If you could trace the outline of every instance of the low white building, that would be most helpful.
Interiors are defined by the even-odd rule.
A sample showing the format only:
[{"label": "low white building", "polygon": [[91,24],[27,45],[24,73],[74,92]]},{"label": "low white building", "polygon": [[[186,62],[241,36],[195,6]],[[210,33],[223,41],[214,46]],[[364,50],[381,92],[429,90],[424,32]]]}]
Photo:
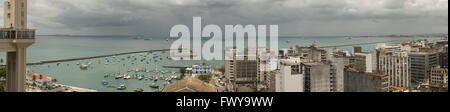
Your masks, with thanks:
[{"label": "low white building", "polygon": [[44,85],[44,83],[47,83],[47,85],[51,85],[52,83],[52,78],[50,77],[46,77],[42,75],[30,73],[30,74],[27,75],[26,79],[26,83],[30,85],[34,84],[32,83],[36,84],[37,87],[40,87]]},{"label": "low white building", "polygon": [[211,67],[207,65],[203,65],[202,64],[198,65],[193,65],[192,68],[191,73],[194,74],[204,75],[211,74]]}]

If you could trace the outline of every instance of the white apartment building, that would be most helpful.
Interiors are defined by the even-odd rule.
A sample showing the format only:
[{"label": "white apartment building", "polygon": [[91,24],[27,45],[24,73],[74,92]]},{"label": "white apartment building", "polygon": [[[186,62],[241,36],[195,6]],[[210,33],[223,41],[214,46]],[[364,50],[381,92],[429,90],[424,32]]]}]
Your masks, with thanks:
[{"label": "white apartment building", "polygon": [[276,85],[275,83],[276,88],[275,92],[304,92],[304,76],[305,75],[301,74],[300,67],[301,63],[300,58],[289,58],[287,59],[280,59],[280,70],[276,75]]},{"label": "white apartment building", "polygon": [[384,74],[388,76],[388,79],[389,85],[394,86],[406,88],[409,88],[411,85],[410,62],[410,60],[407,52],[397,52],[393,53],[384,54],[386,53],[384,53],[380,55],[379,64],[379,71]]}]

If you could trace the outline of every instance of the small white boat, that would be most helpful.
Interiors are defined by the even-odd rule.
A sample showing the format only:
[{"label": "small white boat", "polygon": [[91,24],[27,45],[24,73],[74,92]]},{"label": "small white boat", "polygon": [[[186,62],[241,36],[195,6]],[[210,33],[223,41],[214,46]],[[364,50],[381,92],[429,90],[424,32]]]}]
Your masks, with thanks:
[{"label": "small white boat", "polygon": [[126,79],[130,79],[132,77],[130,75],[126,75],[122,78]]},{"label": "small white boat", "polygon": [[87,69],[88,65],[82,64],[80,66],[81,69]]},{"label": "small white boat", "polygon": [[126,88],[127,87],[123,84],[118,87],[116,88],[119,90],[125,90]]},{"label": "small white boat", "polygon": [[152,88],[159,88],[159,85],[155,84],[157,83],[153,83],[149,86]]}]

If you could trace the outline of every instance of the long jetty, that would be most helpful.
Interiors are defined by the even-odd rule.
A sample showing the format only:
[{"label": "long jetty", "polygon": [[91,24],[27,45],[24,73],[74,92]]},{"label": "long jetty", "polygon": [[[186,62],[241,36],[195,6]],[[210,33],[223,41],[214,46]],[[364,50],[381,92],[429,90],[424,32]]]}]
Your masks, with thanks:
[{"label": "long jetty", "polygon": [[405,41],[403,40],[390,40],[392,41],[387,41],[375,42],[361,43],[351,44],[341,45],[327,46],[319,47],[322,48],[331,48],[344,47],[349,46],[364,45],[372,44],[383,43],[390,42],[401,41]]},{"label": "long jetty", "polygon": [[[27,63],[27,65],[37,65],[49,63],[51,63],[65,62],[81,60],[91,59],[107,57],[116,56],[131,54],[141,53],[150,52],[157,52],[168,51],[171,49],[162,49],[158,50],[146,50],[142,51],[126,52],[114,54],[103,55],[97,56],[84,57],[78,58],[65,59],[51,60],[35,62],[31,63]],[[1,66],[6,66],[4,65],[0,65]]]}]

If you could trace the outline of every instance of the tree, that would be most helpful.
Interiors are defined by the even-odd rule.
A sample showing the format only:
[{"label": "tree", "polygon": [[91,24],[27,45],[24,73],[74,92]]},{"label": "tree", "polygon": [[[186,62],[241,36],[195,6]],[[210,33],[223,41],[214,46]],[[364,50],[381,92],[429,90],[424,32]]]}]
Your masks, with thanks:
[{"label": "tree", "polygon": [[32,77],[33,82],[34,81],[36,81],[36,76],[34,74]]},{"label": "tree", "polygon": [[56,79],[52,79],[53,84],[54,83],[58,82],[58,80]]},{"label": "tree", "polygon": [[180,77],[177,78],[177,80],[180,80],[184,78],[185,76],[186,70],[184,68],[180,68],[179,72],[181,73]]},{"label": "tree", "polygon": [[0,92],[5,92],[5,84],[4,83],[0,83]]},{"label": "tree", "polygon": [[6,77],[6,68],[4,67],[0,67],[0,77]]},{"label": "tree", "polygon": [[3,58],[0,58],[0,64],[3,64],[4,61]]},{"label": "tree", "polygon": [[185,74],[186,73],[186,69],[184,68],[180,68],[179,71],[181,74]]},{"label": "tree", "polygon": [[47,82],[43,82],[42,87],[42,88],[46,88],[48,85],[48,83]]},{"label": "tree", "polygon": [[199,79],[205,82],[209,82],[211,80],[211,76],[213,75],[199,75],[198,78]]},{"label": "tree", "polygon": [[37,85],[34,81],[31,86],[34,87],[38,86]]},{"label": "tree", "polygon": [[225,66],[221,66],[219,69],[220,72],[222,72],[222,74],[225,73]]}]

